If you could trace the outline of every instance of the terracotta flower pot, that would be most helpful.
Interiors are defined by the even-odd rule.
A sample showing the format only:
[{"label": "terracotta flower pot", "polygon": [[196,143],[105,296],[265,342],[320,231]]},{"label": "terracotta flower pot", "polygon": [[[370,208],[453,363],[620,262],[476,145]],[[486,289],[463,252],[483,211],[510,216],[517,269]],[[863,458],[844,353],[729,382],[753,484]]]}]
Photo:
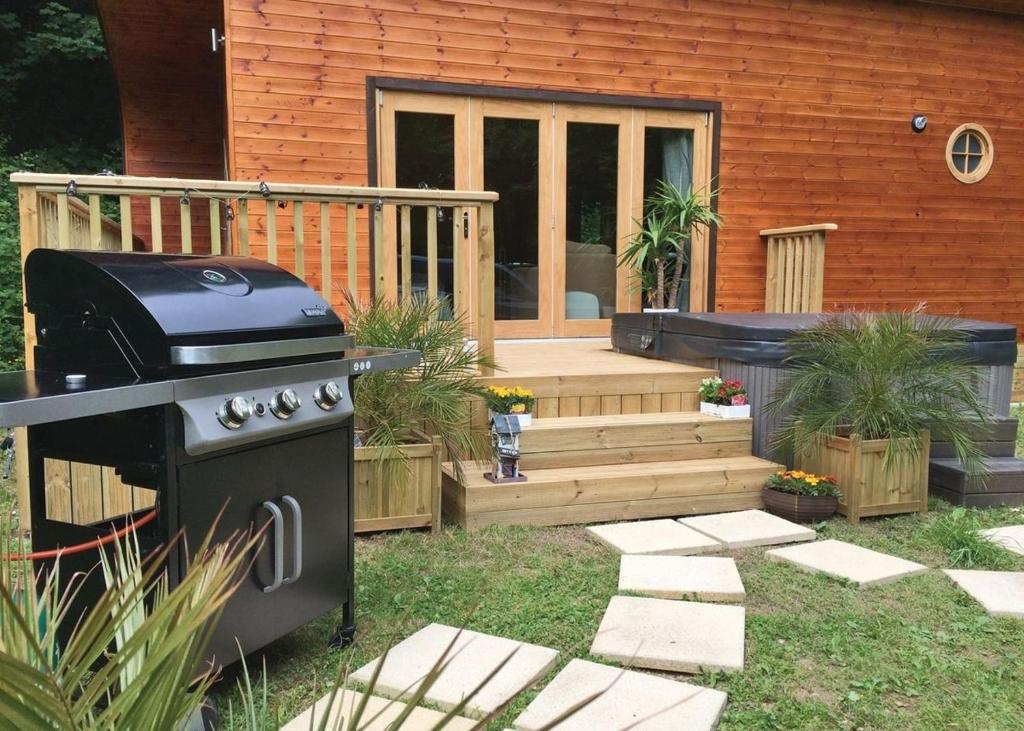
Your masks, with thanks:
[{"label": "terracotta flower pot", "polygon": [[834,515],[838,508],[838,499],[834,497],[796,495],[765,487],[763,491],[763,498],[766,509],[773,514],[791,521],[805,523],[822,521]]}]

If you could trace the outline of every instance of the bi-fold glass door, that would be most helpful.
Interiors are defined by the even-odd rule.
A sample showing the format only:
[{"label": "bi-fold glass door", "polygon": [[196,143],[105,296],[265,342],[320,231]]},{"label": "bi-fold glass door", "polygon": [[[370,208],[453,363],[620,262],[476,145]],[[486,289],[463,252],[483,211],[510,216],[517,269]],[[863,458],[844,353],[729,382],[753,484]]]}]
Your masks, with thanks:
[{"label": "bi-fold glass door", "polygon": [[[695,112],[385,91],[378,100],[378,179],[384,187],[457,188],[494,190],[501,196],[495,208],[495,335],[506,338],[608,335],[613,313],[641,309],[640,294],[625,270],[617,266],[618,257],[643,215],[643,202],[661,179],[683,188],[708,192],[710,173],[710,115]],[[439,208],[438,218],[451,217],[450,226],[439,226],[440,294],[462,291],[461,301],[472,303],[475,215]],[[413,248],[411,277],[403,277],[397,252],[398,226],[393,213],[385,222],[385,281],[410,283],[414,292],[424,288],[424,221],[412,220]],[[707,241],[702,232],[695,232],[689,253],[680,308],[702,312],[707,304]]]}]

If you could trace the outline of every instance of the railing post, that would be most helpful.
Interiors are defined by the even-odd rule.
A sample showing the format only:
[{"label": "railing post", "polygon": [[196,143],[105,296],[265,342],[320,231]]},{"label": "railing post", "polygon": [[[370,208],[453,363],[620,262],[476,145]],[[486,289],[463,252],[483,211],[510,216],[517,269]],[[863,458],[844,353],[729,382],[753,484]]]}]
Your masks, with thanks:
[{"label": "railing post", "polygon": [[[495,245],[493,204],[489,202],[481,203],[479,212],[477,275],[476,289],[477,295],[477,331],[478,349],[481,355],[493,360],[494,354],[494,291]],[[482,376],[493,376],[493,367],[484,367],[481,372]]]},{"label": "railing post", "polygon": [[[24,268],[24,262],[29,253],[40,246],[41,235],[39,212],[39,195],[35,185],[18,185],[18,192],[20,237],[22,272]],[[27,446],[27,429],[20,427],[15,430],[15,454],[17,494],[21,530],[30,530],[32,522],[29,477],[29,456]],[[36,343],[34,317],[23,306],[24,326],[24,357],[26,369],[32,369],[34,365],[34,347]],[[22,274],[22,298],[24,306],[24,280]]]}]

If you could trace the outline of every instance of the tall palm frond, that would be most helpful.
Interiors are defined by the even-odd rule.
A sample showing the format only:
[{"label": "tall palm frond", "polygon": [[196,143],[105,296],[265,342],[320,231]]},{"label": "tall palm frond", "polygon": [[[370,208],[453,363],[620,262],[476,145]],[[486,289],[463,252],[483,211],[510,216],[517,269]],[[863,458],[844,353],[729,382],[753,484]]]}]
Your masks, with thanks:
[{"label": "tall palm frond", "polygon": [[[115,549],[114,560],[100,559],[108,587],[80,616],[75,603],[78,581],[61,588],[58,558],[54,569],[38,576],[28,561],[4,558],[0,563],[0,717],[13,720],[22,731],[62,729],[78,730],[175,729],[197,710],[216,675],[203,667],[209,638],[226,603],[233,594],[249,553],[259,538],[238,536],[216,546],[204,541],[178,585],[169,589],[164,568],[167,557],[178,550],[175,543],[140,561],[137,543],[129,542]],[[60,646],[58,635],[68,637]]]},{"label": "tall palm frond", "polygon": [[450,317],[450,305],[447,299],[433,299],[419,295],[401,304],[379,296],[364,304],[346,292],[350,326],[358,345],[411,349],[421,352],[421,363],[413,368],[365,374],[356,381],[354,396],[356,425],[363,445],[378,448],[379,459],[375,462],[378,477],[386,484],[393,484],[406,477],[409,465],[399,447],[417,440],[414,433],[419,430],[440,437],[457,470],[460,460],[485,460],[489,453],[488,435],[485,428],[473,428],[470,420],[471,398],[483,396],[485,391],[477,380],[482,368],[495,366],[495,362],[466,341],[468,326],[464,316]]}]

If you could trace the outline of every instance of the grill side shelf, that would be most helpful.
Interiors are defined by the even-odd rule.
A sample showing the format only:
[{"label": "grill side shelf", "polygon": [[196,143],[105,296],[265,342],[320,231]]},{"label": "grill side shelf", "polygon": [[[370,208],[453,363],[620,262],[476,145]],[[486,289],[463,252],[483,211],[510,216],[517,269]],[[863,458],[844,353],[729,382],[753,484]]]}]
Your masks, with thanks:
[{"label": "grill side shelf", "polygon": [[73,374],[51,371],[17,371],[0,374],[0,426],[31,426],[171,403],[174,399],[174,390],[169,382],[145,382],[88,375],[82,383],[69,383],[66,377]]}]

